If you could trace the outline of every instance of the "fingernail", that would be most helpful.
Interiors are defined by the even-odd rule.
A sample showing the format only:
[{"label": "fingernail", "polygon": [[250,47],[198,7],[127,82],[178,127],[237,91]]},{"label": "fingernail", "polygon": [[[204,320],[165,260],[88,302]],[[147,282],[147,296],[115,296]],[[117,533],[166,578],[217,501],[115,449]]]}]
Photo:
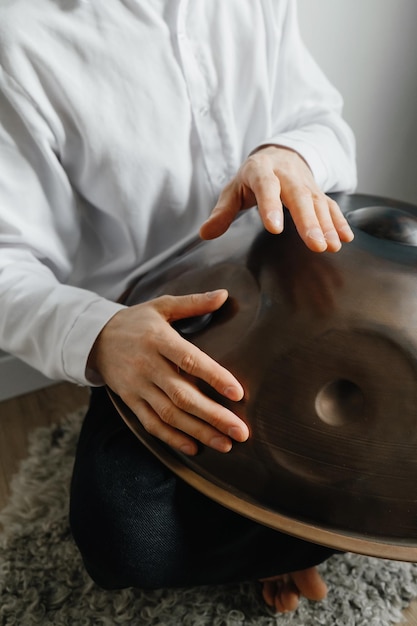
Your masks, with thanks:
[{"label": "fingernail", "polygon": [[313,228],[309,230],[308,230],[306,234],[308,238],[309,238],[320,243],[325,245],[326,241],[322,232],[321,229],[317,228]]},{"label": "fingernail", "polygon": [[225,290],[223,289],[217,289],[217,290],[206,292],[205,295],[208,299],[215,299],[219,294],[224,293]]},{"label": "fingernail", "polygon": [[209,446],[218,451],[223,452],[228,452],[232,448],[232,444],[231,443],[227,438],[220,436],[215,436],[209,441]]},{"label": "fingernail", "polygon": [[280,214],[276,212],[272,212],[268,214],[267,213],[267,218],[270,223],[276,231],[281,231],[282,227],[282,220]]},{"label": "fingernail", "polygon": [[231,400],[237,401],[242,399],[243,395],[243,391],[241,388],[233,386],[228,386],[230,387],[225,388],[223,395]]},{"label": "fingernail", "polygon": [[227,434],[233,439],[239,441],[243,441],[247,438],[243,439],[242,439],[244,436],[242,431],[243,430],[236,426],[234,426],[229,429]]},{"label": "fingernail", "polygon": [[191,444],[184,444],[179,448],[180,452],[181,452],[186,455],[194,455],[195,453],[195,447]]},{"label": "fingernail", "polygon": [[352,230],[349,225],[346,225],[340,228],[340,234],[348,237],[351,239],[355,238],[354,237],[354,234]]},{"label": "fingernail", "polygon": [[329,231],[324,234],[326,242],[330,243],[335,248],[339,249],[341,248],[341,244],[339,236],[335,231]]}]

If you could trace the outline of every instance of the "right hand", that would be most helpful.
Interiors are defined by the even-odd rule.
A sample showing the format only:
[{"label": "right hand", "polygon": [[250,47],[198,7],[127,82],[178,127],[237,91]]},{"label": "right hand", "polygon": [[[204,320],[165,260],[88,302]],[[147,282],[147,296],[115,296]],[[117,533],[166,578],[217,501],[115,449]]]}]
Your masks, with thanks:
[{"label": "right hand", "polygon": [[250,155],[242,165],[236,175],[222,191],[211,214],[201,227],[200,234],[203,239],[212,239],[221,235],[227,230],[239,211],[244,210],[256,205],[265,228],[273,234],[280,234],[284,228],[283,205],[287,207],[293,219],[299,234],[308,248],[316,252],[336,252],[340,249],[342,242],[350,242],[354,235],[345,217],[337,204],[319,188],[307,163],[297,152],[282,146],[269,145],[262,147]]},{"label": "right hand", "polygon": [[222,289],[217,291],[183,296],[164,296],[122,310],[112,317],[99,334],[90,353],[88,366],[100,374],[105,383],[130,407],[146,430],[170,446],[186,454],[196,454],[198,441],[221,452],[227,452],[231,449],[233,440],[243,442],[249,437],[248,426],[231,411],[208,397],[186,376],[180,373],[201,379],[230,401],[240,401],[243,396],[243,389],[234,376],[200,349],[180,336],[170,324],[176,320],[205,314],[217,310],[228,297],[227,291]]}]

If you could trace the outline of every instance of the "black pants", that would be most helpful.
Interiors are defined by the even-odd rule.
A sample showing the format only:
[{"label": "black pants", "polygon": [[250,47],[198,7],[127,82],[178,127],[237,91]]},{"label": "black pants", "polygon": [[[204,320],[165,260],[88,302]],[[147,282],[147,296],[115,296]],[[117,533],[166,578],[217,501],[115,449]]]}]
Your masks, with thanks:
[{"label": "black pants", "polygon": [[129,587],[152,588],[230,583],[270,576],[305,568],[320,563],[332,554],[331,550],[290,537],[253,522],[217,504],[184,483],[154,457],[136,438],[124,423],[110,401],[104,388],[92,389],[91,403],[84,422],[78,445],[71,490],[70,522],[74,538],[82,554],[87,571],[97,584],[108,589]]}]

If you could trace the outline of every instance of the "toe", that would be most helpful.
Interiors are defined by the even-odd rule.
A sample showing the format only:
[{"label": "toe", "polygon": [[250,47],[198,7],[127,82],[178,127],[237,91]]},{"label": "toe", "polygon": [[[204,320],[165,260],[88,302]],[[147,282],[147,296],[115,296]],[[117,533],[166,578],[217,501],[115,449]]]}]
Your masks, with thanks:
[{"label": "toe", "polygon": [[291,588],[284,584],[281,589],[277,589],[275,600],[275,607],[277,611],[282,612],[288,612],[296,610],[298,606],[299,602],[299,593],[295,588]]},{"label": "toe", "polygon": [[265,603],[271,608],[275,608],[275,581],[267,581],[261,581],[262,587],[262,596]]},{"label": "toe", "polygon": [[301,594],[310,600],[321,600],[325,598],[327,594],[327,586],[318,572],[317,568],[313,567],[308,569],[294,572],[290,575]]}]

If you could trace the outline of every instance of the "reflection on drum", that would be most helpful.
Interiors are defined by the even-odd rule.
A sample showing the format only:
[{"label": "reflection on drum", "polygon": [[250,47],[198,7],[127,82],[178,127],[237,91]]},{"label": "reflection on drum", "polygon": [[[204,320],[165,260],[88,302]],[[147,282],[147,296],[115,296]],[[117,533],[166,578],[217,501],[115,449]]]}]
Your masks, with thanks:
[{"label": "reflection on drum", "polygon": [[417,480],[417,207],[385,198],[362,195],[333,194],[354,230],[355,239],[336,254],[310,252],[300,239],[287,212],[284,234],[276,236],[265,232],[255,207],[241,214],[226,234],[215,240],[203,242],[198,240],[140,280],[126,302],[130,305],[167,293],[178,295],[226,287],[230,299],[214,314],[181,321],[176,330],[231,371],[245,388],[244,400],[234,404],[204,386],[206,393],[235,412],[248,424],[251,435],[247,442],[234,445],[232,451],[225,455],[202,446],[198,455],[190,458],[170,449],[147,433],[121,400],[108,390],[123,418],[138,437],[179,476],[210,497],[244,515],[275,529],[336,548],[389,558],[417,561],[417,495],[413,493]]}]

